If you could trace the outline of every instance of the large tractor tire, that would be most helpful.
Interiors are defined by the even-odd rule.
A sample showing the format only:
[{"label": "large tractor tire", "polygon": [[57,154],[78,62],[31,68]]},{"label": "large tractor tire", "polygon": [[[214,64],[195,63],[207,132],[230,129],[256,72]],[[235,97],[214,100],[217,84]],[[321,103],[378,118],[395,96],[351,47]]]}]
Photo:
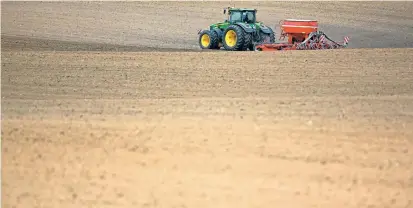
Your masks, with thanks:
[{"label": "large tractor tire", "polygon": [[203,49],[219,49],[219,42],[218,35],[213,31],[205,30],[201,32],[199,36],[199,44],[202,50]]},{"label": "large tractor tire", "polygon": [[244,46],[243,50],[245,50],[245,51],[249,49],[251,51],[255,50],[254,49],[253,41],[253,37],[251,33],[246,33],[245,36]]},{"label": "large tractor tire", "polygon": [[230,25],[225,31],[223,37],[223,45],[226,50],[231,51],[240,51],[244,50],[245,34],[244,30],[241,27],[237,25]]},{"label": "large tractor tire", "polygon": [[267,28],[271,31],[270,34],[264,33],[261,31],[260,30],[261,41],[259,42],[264,43],[274,43],[275,41],[275,35],[272,29],[271,28]]}]

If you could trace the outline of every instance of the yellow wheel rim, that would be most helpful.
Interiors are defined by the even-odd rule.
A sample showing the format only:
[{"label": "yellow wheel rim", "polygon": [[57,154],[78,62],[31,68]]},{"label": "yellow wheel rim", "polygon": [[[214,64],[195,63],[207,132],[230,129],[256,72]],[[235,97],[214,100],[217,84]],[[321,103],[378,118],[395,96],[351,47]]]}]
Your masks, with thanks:
[{"label": "yellow wheel rim", "polygon": [[235,46],[237,41],[237,37],[235,31],[231,30],[230,30],[226,33],[225,37],[225,41],[228,46],[231,47]]},{"label": "yellow wheel rim", "polygon": [[203,35],[202,35],[201,39],[201,43],[203,47],[208,47],[210,43],[210,39],[209,35],[205,34]]}]

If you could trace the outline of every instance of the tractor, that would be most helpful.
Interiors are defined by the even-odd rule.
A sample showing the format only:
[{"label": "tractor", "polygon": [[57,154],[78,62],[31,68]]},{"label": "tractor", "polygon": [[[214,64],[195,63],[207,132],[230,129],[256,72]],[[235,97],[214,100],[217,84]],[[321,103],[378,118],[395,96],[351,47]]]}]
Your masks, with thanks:
[{"label": "tractor", "polygon": [[223,13],[227,15],[227,19],[223,22],[216,23],[210,25],[209,30],[201,30],[198,32],[199,36],[199,44],[202,49],[214,49],[218,50],[223,46],[225,50],[232,51],[244,51],[248,50],[253,51],[256,44],[271,44],[275,42],[275,35],[272,29],[261,22],[257,21],[256,17],[257,9],[239,8],[229,7],[224,9]]}]

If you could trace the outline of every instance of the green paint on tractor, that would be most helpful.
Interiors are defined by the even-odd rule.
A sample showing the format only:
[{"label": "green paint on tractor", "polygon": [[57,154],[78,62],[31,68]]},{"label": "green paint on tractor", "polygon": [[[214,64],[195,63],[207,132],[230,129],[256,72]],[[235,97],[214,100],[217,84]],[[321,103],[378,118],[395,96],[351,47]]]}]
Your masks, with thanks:
[{"label": "green paint on tractor", "polygon": [[222,22],[211,24],[208,30],[201,30],[199,33],[199,44],[202,49],[219,49],[223,46],[225,50],[234,51],[254,50],[254,46],[257,44],[268,43],[275,43],[275,35],[272,29],[263,23],[256,20],[257,9],[254,9],[229,7],[224,9],[224,14],[227,14],[227,19]]}]

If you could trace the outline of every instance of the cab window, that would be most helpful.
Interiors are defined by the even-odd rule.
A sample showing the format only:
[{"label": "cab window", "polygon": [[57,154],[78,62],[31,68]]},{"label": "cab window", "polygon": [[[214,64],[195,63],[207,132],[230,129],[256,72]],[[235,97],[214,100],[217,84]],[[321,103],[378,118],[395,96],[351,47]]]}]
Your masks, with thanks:
[{"label": "cab window", "polygon": [[237,12],[231,11],[230,20],[231,21],[241,21],[241,16],[242,18],[241,12]]}]

